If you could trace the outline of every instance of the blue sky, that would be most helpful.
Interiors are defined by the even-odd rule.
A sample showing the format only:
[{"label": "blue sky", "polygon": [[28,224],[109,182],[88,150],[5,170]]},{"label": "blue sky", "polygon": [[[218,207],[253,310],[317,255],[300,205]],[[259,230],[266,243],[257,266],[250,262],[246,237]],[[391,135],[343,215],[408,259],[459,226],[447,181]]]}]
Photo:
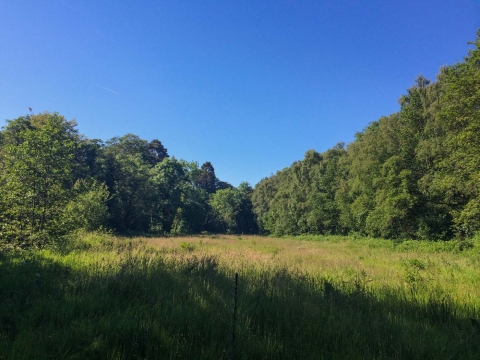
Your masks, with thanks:
[{"label": "blue sky", "polygon": [[433,80],[441,66],[462,60],[469,48],[467,41],[474,40],[480,24],[480,0],[378,1],[67,1],[0,1],[0,122],[26,114],[30,106],[34,112],[57,111],[69,119],[76,118],[80,132],[91,138],[106,139],[131,132],[147,140],[158,138],[174,157],[201,162],[211,161],[218,177],[236,186],[244,180],[253,184],[302,158],[307,149],[323,151],[342,141],[347,143],[370,122],[399,110],[398,99],[420,73]]}]

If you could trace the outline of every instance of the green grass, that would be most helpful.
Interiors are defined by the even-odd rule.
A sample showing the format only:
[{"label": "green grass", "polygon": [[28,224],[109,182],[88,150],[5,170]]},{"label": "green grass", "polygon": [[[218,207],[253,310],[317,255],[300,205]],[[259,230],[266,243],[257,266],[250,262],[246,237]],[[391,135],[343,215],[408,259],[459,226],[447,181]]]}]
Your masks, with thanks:
[{"label": "green grass", "polygon": [[[347,359],[478,359],[480,348],[479,301],[480,259],[477,242],[459,250],[459,244],[417,243],[395,243],[381,240],[332,237],[320,239],[278,239],[248,236],[209,236],[153,239],[140,238],[128,239],[92,234],[86,236],[68,251],[4,252],[0,254],[0,359]],[[235,346],[232,346],[234,273],[239,273]]]}]

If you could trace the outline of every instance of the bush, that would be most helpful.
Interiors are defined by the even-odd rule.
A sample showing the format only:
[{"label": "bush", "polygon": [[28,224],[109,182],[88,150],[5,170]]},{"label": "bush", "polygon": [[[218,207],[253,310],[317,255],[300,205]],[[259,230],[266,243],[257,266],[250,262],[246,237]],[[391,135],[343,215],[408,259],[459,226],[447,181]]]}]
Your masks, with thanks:
[{"label": "bush", "polygon": [[105,184],[87,180],[79,180],[74,184],[73,191],[76,195],[74,199],[67,204],[62,215],[61,220],[66,230],[70,232],[81,229],[87,231],[95,231],[105,226],[108,219],[108,211],[106,203],[109,198],[109,193]]}]

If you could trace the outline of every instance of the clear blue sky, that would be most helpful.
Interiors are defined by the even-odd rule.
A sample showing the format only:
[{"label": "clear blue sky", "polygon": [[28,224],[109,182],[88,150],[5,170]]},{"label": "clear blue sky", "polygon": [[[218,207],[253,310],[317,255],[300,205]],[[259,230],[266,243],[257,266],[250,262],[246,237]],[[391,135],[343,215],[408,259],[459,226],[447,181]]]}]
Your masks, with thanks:
[{"label": "clear blue sky", "polygon": [[462,60],[469,48],[467,41],[474,40],[480,24],[480,0],[346,1],[100,1],[14,1],[0,0],[0,122],[26,114],[30,106],[34,112],[56,111],[70,118],[77,118],[79,131],[88,137],[106,140],[116,135],[133,133],[147,140],[158,138],[174,157],[201,162],[211,161],[219,178],[237,185],[244,179],[252,184],[302,158],[307,149],[323,151],[342,141],[347,143],[370,122],[398,110],[398,99],[420,73],[433,80],[441,66]]}]

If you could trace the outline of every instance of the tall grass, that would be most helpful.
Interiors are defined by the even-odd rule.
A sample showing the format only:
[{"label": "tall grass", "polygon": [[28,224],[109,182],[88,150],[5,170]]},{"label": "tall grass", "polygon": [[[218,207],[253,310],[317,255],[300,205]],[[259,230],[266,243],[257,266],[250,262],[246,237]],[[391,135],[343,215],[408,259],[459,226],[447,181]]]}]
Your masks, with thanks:
[{"label": "tall grass", "polygon": [[[473,253],[409,253],[377,246],[375,241],[352,245],[350,240],[334,240],[321,243],[251,237],[156,239],[117,239],[107,236],[89,235],[69,251],[12,252],[0,254],[0,359],[197,359],[378,359],[477,359],[480,352],[479,304],[464,293],[478,285],[478,263]],[[388,281],[377,274],[385,270],[383,265],[376,268],[373,261],[378,255],[392,262],[393,273],[385,275],[402,277],[402,282]],[[458,265],[453,273],[461,282],[455,292],[430,277],[450,277],[447,263]],[[237,301],[234,344],[232,339],[235,281],[236,271],[238,275]],[[344,256],[336,256],[339,263],[334,266],[332,260],[336,250]],[[306,260],[298,264],[297,258]]]}]

